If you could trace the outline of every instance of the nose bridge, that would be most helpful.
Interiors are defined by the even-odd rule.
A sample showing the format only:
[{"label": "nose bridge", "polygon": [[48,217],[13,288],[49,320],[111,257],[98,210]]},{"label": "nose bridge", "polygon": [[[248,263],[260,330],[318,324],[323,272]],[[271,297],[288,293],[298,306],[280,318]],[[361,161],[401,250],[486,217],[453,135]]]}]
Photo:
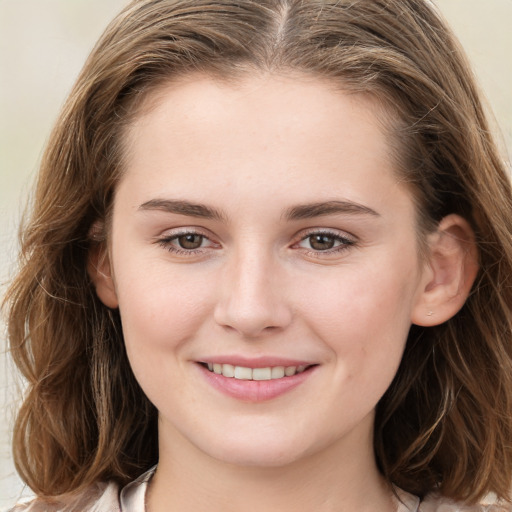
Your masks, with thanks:
[{"label": "nose bridge", "polygon": [[291,321],[291,313],[285,296],[279,288],[282,283],[282,267],[271,250],[251,245],[237,249],[226,264],[220,296],[216,309],[215,316],[218,324],[235,330],[245,337],[255,337],[267,331],[285,327]]}]

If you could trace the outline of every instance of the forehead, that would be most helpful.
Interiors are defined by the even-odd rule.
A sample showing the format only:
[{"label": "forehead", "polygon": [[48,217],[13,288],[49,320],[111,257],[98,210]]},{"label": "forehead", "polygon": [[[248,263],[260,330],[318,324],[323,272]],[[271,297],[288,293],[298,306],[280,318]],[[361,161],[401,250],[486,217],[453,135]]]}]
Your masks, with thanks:
[{"label": "forehead", "polygon": [[214,141],[218,150],[225,146],[233,148],[242,136],[247,140],[248,133],[255,144],[260,141],[268,150],[273,144],[297,142],[297,154],[301,153],[302,143],[307,138],[309,145],[315,144],[320,152],[329,143],[329,139],[336,136],[345,140],[361,138],[371,139],[383,158],[388,158],[392,144],[388,144],[391,131],[388,110],[373,95],[345,91],[339,83],[306,74],[278,74],[258,72],[245,74],[229,80],[202,74],[186,74],[154,88],[140,103],[125,136],[127,155],[135,156],[134,149],[144,150],[138,142],[143,133],[158,127],[166,130],[169,140],[182,138],[180,148],[188,150],[199,144],[204,145]]},{"label": "forehead", "polygon": [[[126,135],[125,173],[119,188],[129,189],[132,204],[140,204],[157,198],[168,197],[224,206],[253,205],[256,212],[272,197],[274,206],[284,209],[300,203],[346,199],[378,211],[401,186],[397,178],[386,131],[381,120],[382,109],[373,98],[365,95],[345,92],[331,82],[308,76],[282,76],[260,74],[229,82],[199,75],[189,75],[160,87],[148,96]],[[407,192],[404,207],[410,214],[410,198]]]}]

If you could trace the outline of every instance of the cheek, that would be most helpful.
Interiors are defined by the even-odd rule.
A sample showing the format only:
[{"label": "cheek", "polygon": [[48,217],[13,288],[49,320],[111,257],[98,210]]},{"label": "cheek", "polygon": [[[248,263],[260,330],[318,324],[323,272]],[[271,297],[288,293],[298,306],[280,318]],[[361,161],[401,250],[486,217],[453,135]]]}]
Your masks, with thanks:
[{"label": "cheek", "polygon": [[154,262],[145,270],[136,265],[132,266],[128,260],[119,267],[117,288],[124,341],[131,368],[137,380],[150,400],[158,407],[173,401],[175,396],[189,396],[185,380],[175,376],[184,374],[187,361],[187,343],[196,336],[198,328],[203,324],[210,308],[210,304],[204,283],[185,272],[176,272],[170,273],[167,265]]},{"label": "cheek", "polygon": [[[208,284],[199,272],[188,272],[185,268],[181,271],[170,272],[166,261],[151,261],[145,268],[141,268],[135,258],[132,260],[128,259],[118,265],[119,272],[116,272],[116,285],[125,341],[128,352],[136,353],[143,348],[145,359],[158,359],[158,351],[167,351],[178,347],[193,335],[197,327],[212,308]],[[153,349],[155,353],[147,349]]]},{"label": "cheek", "polygon": [[354,270],[344,269],[338,280],[321,280],[309,283],[310,292],[304,310],[308,312],[309,323],[318,337],[328,345],[334,356],[338,359],[345,379],[351,375],[388,374],[386,378],[392,377],[400,361],[411,323],[411,315],[415,294],[417,274],[416,269],[409,263],[403,266],[386,267],[384,261],[382,265],[371,265]]},{"label": "cheek", "polygon": [[411,277],[407,278],[407,272],[402,273],[396,270],[383,273],[378,267],[363,267],[353,271],[349,270],[341,272],[338,278],[330,279],[311,280],[306,286],[310,293],[304,295],[306,303],[304,309],[314,312],[314,317],[318,319],[318,324],[342,333],[349,329],[365,326],[365,331],[372,331],[376,328],[387,330],[402,322],[409,323],[414,299],[414,272],[409,273]]},{"label": "cheek", "polygon": [[[374,408],[390,385],[399,367],[410,327],[410,287],[389,276],[382,278],[377,273],[365,272],[364,277],[345,280],[344,286],[331,286],[325,289],[325,300],[311,305],[311,312],[316,311],[313,327],[317,338],[321,339],[331,352],[331,360],[335,362],[331,382],[332,388],[338,390],[336,402],[341,405],[333,411],[341,425],[347,421],[347,411],[352,411],[352,419],[356,420],[363,417]],[[368,286],[363,285],[362,281],[368,281]],[[327,403],[324,407],[333,407]]]}]

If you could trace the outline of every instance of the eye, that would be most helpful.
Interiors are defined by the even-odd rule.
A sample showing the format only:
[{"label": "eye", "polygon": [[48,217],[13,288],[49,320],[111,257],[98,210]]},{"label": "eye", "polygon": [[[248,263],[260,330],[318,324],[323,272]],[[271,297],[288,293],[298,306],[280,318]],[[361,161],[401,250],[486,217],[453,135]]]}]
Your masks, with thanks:
[{"label": "eye", "polygon": [[188,250],[192,250],[200,248],[203,244],[205,237],[202,235],[194,233],[190,233],[179,236],[173,240],[180,248]]},{"label": "eye", "polygon": [[339,233],[328,231],[315,231],[306,234],[298,243],[297,246],[306,250],[312,253],[335,253],[342,251],[355,244],[355,240]]},{"label": "eye", "polygon": [[181,230],[180,232],[168,234],[155,240],[156,243],[172,253],[179,255],[194,255],[212,248],[218,248],[219,244],[214,242],[204,234],[195,231],[191,229]]},{"label": "eye", "polygon": [[334,236],[326,234],[320,233],[322,234],[314,234],[309,236],[305,241],[309,244],[312,249],[320,251],[328,250],[333,248],[336,244],[336,240]]}]

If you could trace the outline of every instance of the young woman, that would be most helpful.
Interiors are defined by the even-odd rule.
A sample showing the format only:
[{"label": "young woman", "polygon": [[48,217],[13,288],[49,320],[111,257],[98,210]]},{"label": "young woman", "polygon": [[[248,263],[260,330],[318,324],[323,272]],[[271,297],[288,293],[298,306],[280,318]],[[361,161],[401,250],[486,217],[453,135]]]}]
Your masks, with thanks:
[{"label": "young woman", "polygon": [[[431,4],[423,0],[135,0],[112,22],[89,58],[55,128],[42,162],[31,219],[25,228],[20,271],[8,294],[11,351],[29,386],[16,423],[14,448],[18,471],[39,499],[16,510],[173,511],[414,511],[507,510],[512,474],[512,194],[506,172],[491,138],[473,80],[461,50]],[[477,503],[493,492],[500,502],[487,508]]]}]

